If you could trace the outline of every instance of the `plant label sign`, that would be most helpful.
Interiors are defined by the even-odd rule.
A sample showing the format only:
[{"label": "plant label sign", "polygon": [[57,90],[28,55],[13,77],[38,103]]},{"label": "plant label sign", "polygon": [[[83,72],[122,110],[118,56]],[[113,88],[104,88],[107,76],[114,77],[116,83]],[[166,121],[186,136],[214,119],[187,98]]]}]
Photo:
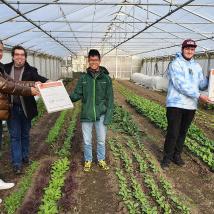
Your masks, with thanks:
[{"label": "plant label sign", "polygon": [[209,82],[208,94],[209,98],[213,103],[214,101],[214,69],[212,69],[210,73]]},{"label": "plant label sign", "polygon": [[51,113],[60,111],[68,109],[73,108],[73,105],[66,90],[62,81],[54,81],[52,82],[45,83],[39,84],[37,85],[44,103],[48,113]]}]

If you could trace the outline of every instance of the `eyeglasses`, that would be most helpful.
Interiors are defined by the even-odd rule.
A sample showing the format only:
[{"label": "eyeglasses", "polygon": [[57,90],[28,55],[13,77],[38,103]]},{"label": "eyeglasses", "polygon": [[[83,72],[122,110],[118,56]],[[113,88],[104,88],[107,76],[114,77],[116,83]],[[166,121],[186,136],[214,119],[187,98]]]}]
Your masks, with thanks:
[{"label": "eyeglasses", "polygon": [[19,54],[15,53],[14,56],[20,56],[25,57],[25,54]]},{"label": "eyeglasses", "polygon": [[100,62],[100,60],[98,59],[89,59],[89,62]]}]

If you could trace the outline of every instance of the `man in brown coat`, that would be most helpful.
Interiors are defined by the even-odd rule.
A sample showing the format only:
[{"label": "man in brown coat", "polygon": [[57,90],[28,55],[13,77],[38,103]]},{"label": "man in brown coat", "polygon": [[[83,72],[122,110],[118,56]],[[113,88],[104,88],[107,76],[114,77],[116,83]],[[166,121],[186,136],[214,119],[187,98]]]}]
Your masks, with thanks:
[{"label": "man in brown coat", "polygon": [[[1,62],[0,65],[0,144],[2,140],[2,120],[6,120],[9,118],[10,114],[10,108],[9,95],[31,96],[35,96],[39,94],[37,90],[34,86],[35,86],[35,82],[29,82],[15,81],[8,76],[4,71],[4,66]],[[12,188],[14,185],[14,183],[6,183],[2,180],[0,178],[0,190]],[[1,40],[0,42],[0,61],[1,61],[3,54],[3,44]],[[1,198],[0,200],[0,204],[2,202]]]}]

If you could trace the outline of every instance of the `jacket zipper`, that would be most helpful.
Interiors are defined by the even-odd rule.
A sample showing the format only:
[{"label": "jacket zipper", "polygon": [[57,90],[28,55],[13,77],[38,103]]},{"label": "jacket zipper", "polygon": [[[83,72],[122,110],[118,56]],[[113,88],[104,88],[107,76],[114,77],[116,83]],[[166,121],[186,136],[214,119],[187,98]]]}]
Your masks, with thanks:
[{"label": "jacket zipper", "polygon": [[96,80],[96,76],[93,80],[93,104],[94,118],[96,122],[96,115],[95,102],[95,97],[96,95],[95,88],[96,90],[95,86]]}]

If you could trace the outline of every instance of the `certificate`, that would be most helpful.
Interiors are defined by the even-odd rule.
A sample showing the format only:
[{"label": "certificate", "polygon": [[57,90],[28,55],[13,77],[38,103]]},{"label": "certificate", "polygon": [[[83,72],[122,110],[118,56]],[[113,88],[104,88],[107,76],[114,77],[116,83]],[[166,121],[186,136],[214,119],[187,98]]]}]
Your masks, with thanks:
[{"label": "certificate", "polygon": [[67,109],[73,108],[73,105],[65,88],[62,81],[53,81],[55,82],[51,82],[39,84],[37,85],[42,98],[48,113],[51,113],[61,111]]},{"label": "certificate", "polygon": [[212,69],[210,73],[209,81],[208,96],[211,101],[214,102],[214,69]]}]

